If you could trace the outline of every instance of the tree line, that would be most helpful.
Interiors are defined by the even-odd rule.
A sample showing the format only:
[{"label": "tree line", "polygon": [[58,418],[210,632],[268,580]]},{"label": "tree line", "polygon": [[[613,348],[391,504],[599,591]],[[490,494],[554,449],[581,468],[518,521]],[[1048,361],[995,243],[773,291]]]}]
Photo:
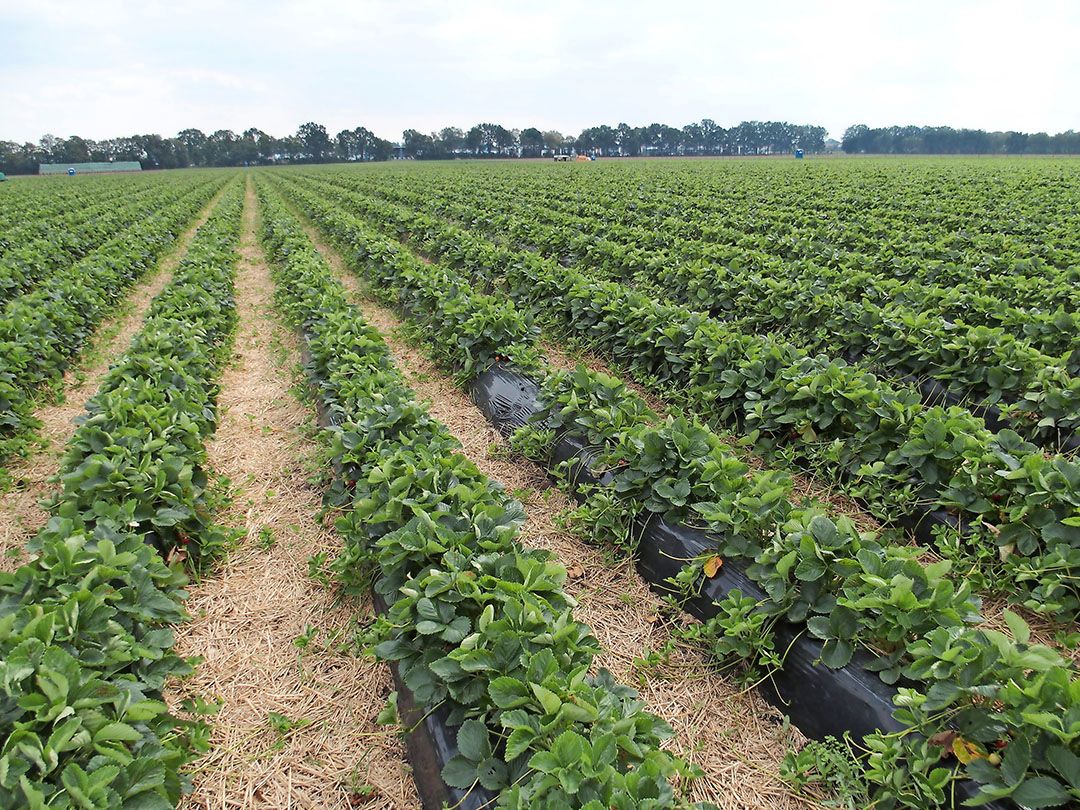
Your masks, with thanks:
[{"label": "tree line", "polygon": [[466,131],[451,126],[429,134],[412,129],[404,131],[400,149],[402,157],[417,159],[445,159],[461,157],[537,157],[570,152],[608,156],[741,155],[761,155],[789,153],[798,147],[809,153],[824,151],[827,131],[824,127],[776,122],[743,122],[731,128],[723,128],[708,118],[679,128],[657,123],[636,127],[625,124],[589,126],[576,136],[563,134],[554,130],[543,131],[534,127],[519,130],[488,123],[479,124]]},{"label": "tree line", "polygon": [[[747,121],[726,129],[709,118],[679,128],[657,123],[634,127],[625,123],[587,127],[576,136],[534,127],[513,130],[494,123],[480,123],[467,130],[449,126],[431,134],[408,128],[398,144],[381,138],[363,126],[342,130],[332,137],[323,125],[308,121],[293,134],[280,139],[254,127],[239,133],[223,129],[207,134],[191,127],[168,139],[155,133],[95,141],[77,136],[61,138],[46,134],[38,143],[0,141],[0,171],[10,174],[35,174],[40,163],[139,161],[146,169],[388,160],[392,158],[427,159],[539,157],[562,153],[593,154],[602,156],[753,155],[785,154],[799,148],[810,154],[827,150],[825,127],[770,121]],[[861,124],[846,129],[840,147],[845,153],[916,154],[1080,154],[1080,133],[1069,131],[1057,134],[986,131],[945,127],[898,126],[874,128]]]},{"label": "tree line", "polygon": [[1037,154],[1080,154],[1080,133],[1072,130],[1053,135],[1043,132],[1034,133],[990,131],[971,129],[954,129],[950,127],[897,126],[873,128],[860,124],[847,128],[841,142],[841,149],[848,153],[902,154],[999,154],[1014,155]]},{"label": "tree line", "polygon": [[325,126],[311,121],[300,126],[295,134],[280,139],[254,127],[237,134],[230,130],[217,130],[208,135],[197,129],[185,129],[170,139],[157,134],[137,135],[96,141],[78,136],[61,138],[46,134],[38,143],[0,141],[0,171],[10,174],[36,174],[40,163],[139,161],[145,169],[366,161],[379,161],[394,158],[424,159],[537,157],[572,152],[614,156],[686,155],[761,155],[791,152],[796,147],[812,153],[825,150],[825,128],[776,122],[744,122],[728,130],[708,119],[679,128],[656,123],[640,127],[603,125],[586,128],[577,136],[537,128],[509,129],[497,124],[480,123],[467,130],[451,127],[427,134],[409,128],[397,144],[380,138],[363,126],[330,135]]},{"label": "tree line", "polygon": [[330,136],[323,125],[311,122],[301,125],[294,135],[277,138],[257,128],[250,128],[238,135],[230,130],[218,130],[208,135],[197,129],[185,129],[170,139],[155,134],[131,136],[97,141],[76,136],[61,138],[46,134],[37,144],[0,141],[0,171],[10,174],[37,173],[39,163],[61,163],[139,161],[145,169],[199,167],[217,167],[287,163],[387,160],[393,156],[394,144],[377,136],[362,126]]}]

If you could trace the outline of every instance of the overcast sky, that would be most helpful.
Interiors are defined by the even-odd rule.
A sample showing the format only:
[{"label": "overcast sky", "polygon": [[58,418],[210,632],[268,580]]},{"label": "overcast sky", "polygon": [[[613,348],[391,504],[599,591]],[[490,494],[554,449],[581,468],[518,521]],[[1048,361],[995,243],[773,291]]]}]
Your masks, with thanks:
[{"label": "overcast sky", "polygon": [[0,0],[0,140],[36,140],[45,133],[96,138],[152,132],[171,136],[183,128],[243,130],[253,125],[280,137],[309,119],[325,124],[331,133],[362,125],[393,141],[409,126],[425,131],[491,120],[511,128],[533,126],[573,134],[592,124],[660,122],[678,126],[707,117],[726,127],[750,118],[820,124],[838,138],[849,124],[915,123],[1026,131],[1080,129],[1080,3],[1076,0],[876,0],[804,2],[541,1],[519,2],[350,0],[185,0],[178,2],[99,0]]}]

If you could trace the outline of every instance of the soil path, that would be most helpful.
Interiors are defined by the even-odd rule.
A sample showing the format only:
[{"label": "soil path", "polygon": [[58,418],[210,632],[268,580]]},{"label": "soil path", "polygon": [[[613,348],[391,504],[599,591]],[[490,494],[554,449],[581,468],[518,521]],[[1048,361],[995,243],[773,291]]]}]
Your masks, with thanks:
[{"label": "soil path", "polygon": [[48,515],[39,502],[51,492],[50,480],[57,474],[62,456],[75,430],[74,419],[83,413],[86,401],[96,392],[110,367],[127,348],[140,328],[152,300],[169,282],[174,271],[185,254],[196,231],[207,219],[225,189],[215,195],[195,220],[178,238],[175,245],[151,272],[137,282],[113,316],[100,325],[80,357],[64,376],[61,395],[54,401],[43,403],[34,413],[42,423],[40,434],[43,446],[24,458],[10,459],[8,468],[14,486],[0,498],[0,570],[12,570],[25,560],[24,544],[46,523]]},{"label": "soil path", "polygon": [[568,590],[579,603],[574,615],[591,627],[603,650],[595,665],[611,670],[617,679],[637,687],[648,708],[672,724],[677,734],[670,747],[706,772],[691,788],[691,798],[734,810],[781,810],[814,806],[792,796],[776,775],[787,745],[804,741],[797,732],[783,724],[779,714],[753,694],[743,693],[714,673],[698,653],[681,647],[667,662],[650,666],[641,659],[664,645],[671,635],[660,618],[662,605],[626,559],[616,561],[558,527],[553,517],[570,504],[535,465],[513,456],[500,436],[460,389],[416,347],[399,338],[401,319],[363,294],[363,286],[347,268],[341,255],[304,219],[305,230],[351,291],[367,322],[381,331],[407,381],[421,399],[430,400],[429,412],[449,427],[463,445],[463,451],[486,475],[503,483],[524,504],[528,517],[520,540],[527,546],[551,549],[569,570]]},{"label": "soil path", "polygon": [[[308,555],[323,551],[333,554],[339,543],[335,534],[315,520],[322,496],[311,480],[319,467],[319,446],[313,437],[311,409],[297,400],[290,389],[299,376],[299,357],[295,336],[280,323],[272,307],[273,284],[255,234],[256,199],[249,179],[236,287],[239,322],[232,365],[223,373],[218,431],[208,448],[212,468],[232,480],[234,501],[220,521],[242,529],[245,535],[217,572],[192,588],[188,607],[193,619],[178,629],[178,652],[205,659],[171,698],[197,695],[220,701],[222,709],[212,720],[211,750],[193,769],[194,792],[181,805],[188,808],[408,808],[420,806],[395,731],[374,724],[391,688],[389,672],[383,665],[339,651],[335,634],[348,633],[356,618],[372,615],[370,604],[335,605],[333,595],[308,577]],[[301,637],[311,638],[303,650],[294,642]]]}]

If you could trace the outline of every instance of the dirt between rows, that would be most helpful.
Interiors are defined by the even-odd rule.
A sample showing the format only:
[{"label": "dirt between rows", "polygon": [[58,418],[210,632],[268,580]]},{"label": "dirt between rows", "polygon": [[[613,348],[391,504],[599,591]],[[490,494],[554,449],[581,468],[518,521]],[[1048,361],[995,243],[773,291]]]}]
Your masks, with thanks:
[{"label": "dirt between rows", "polygon": [[512,454],[503,439],[447,374],[442,373],[421,350],[401,337],[401,319],[371,298],[331,244],[305,220],[307,233],[353,295],[367,322],[381,332],[407,382],[421,399],[429,401],[430,414],[448,426],[463,446],[463,452],[488,476],[499,481],[524,504],[528,518],[520,539],[524,545],[552,550],[570,572],[566,590],[579,602],[574,616],[589,625],[603,647],[595,666],[607,668],[621,681],[637,687],[648,709],[671,723],[677,734],[668,747],[703,770],[706,776],[689,786],[694,801],[710,801],[730,810],[811,808],[814,804],[793,796],[776,774],[788,745],[801,745],[805,738],[783,722],[780,714],[753,693],[742,691],[714,673],[699,652],[681,646],[668,661],[650,666],[643,659],[670,639],[670,631],[661,619],[661,603],[635,571],[630,559],[616,560],[557,526],[555,515],[569,506],[566,496],[553,487],[539,467]]},{"label": "dirt between rows", "polygon": [[178,628],[178,652],[203,657],[194,676],[172,689],[171,702],[196,694],[222,703],[212,722],[211,751],[193,767],[194,792],[180,806],[187,808],[411,808],[420,806],[397,732],[374,722],[392,687],[388,668],[344,651],[338,645],[355,621],[372,617],[370,603],[336,604],[333,594],[308,577],[308,556],[322,551],[332,556],[340,545],[337,535],[316,519],[322,493],[312,477],[319,467],[319,447],[312,430],[313,408],[299,401],[291,390],[300,378],[297,337],[277,319],[272,302],[273,283],[256,237],[256,201],[249,179],[236,287],[239,322],[232,363],[224,372],[219,400],[220,425],[208,448],[210,467],[232,480],[234,502],[219,521],[242,530],[242,538],[217,571],[189,589],[192,621]]}]

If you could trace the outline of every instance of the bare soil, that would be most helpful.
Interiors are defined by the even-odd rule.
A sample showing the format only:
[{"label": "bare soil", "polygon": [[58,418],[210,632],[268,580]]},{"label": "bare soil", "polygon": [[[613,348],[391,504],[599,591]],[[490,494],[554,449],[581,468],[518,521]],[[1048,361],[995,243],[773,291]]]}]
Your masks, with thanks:
[{"label": "bare soil", "polygon": [[349,272],[340,254],[305,221],[307,233],[341,277],[370,325],[377,327],[390,347],[397,365],[419,397],[428,401],[431,414],[449,427],[463,446],[463,452],[488,476],[499,481],[524,504],[528,518],[520,540],[524,545],[552,550],[571,574],[566,588],[578,602],[575,616],[590,626],[603,648],[595,666],[609,669],[619,680],[637,687],[649,710],[666,719],[677,732],[670,748],[703,770],[706,776],[689,786],[690,798],[737,810],[815,807],[792,795],[777,776],[780,761],[789,745],[801,745],[805,739],[754,693],[743,692],[714,673],[700,654],[683,646],[660,665],[648,665],[641,659],[670,640],[670,631],[661,618],[661,603],[637,574],[630,559],[614,560],[602,551],[589,546],[557,525],[554,516],[570,505],[565,495],[552,486],[541,469],[513,455],[502,438],[460,389],[417,348],[400,337],[401,320],[364,294],[363,285]]},{"label": "bare soil", "polygon": [[[322,494],[313,477],[319,468],[319,446],[312,432],[312,409],[299,401],[290,390],[299,374],[297,340],[274,315],[271,278],[255,234],[255,198],[249,180],[236,288],[239,319],[234,361],[223,375],[219,406],[223,417],[208,450],[212,469],[233,481],[234,502],[220,521],[243,530],[243,537],[219,570],[191,588],[189,608],[194,619],[178,629],[178,652],[204,657],[194,676],[173,689],[172,702],[194,694],[220,701],[222,709],[212,722],[211,752],[193,767],[194,790],[182,808],[412,808],[420,805],[396,730],[378,726],[374,721],[392,687],[387,667],[342,651],[340,643],[357,621],[371,618],[371,604],[342,604],[308,576],[308,556],[321,551],[333,555],[340,544],[335,533],[316,520]],[[302,637],[311,639],[303,651],[293,641]]]}]

